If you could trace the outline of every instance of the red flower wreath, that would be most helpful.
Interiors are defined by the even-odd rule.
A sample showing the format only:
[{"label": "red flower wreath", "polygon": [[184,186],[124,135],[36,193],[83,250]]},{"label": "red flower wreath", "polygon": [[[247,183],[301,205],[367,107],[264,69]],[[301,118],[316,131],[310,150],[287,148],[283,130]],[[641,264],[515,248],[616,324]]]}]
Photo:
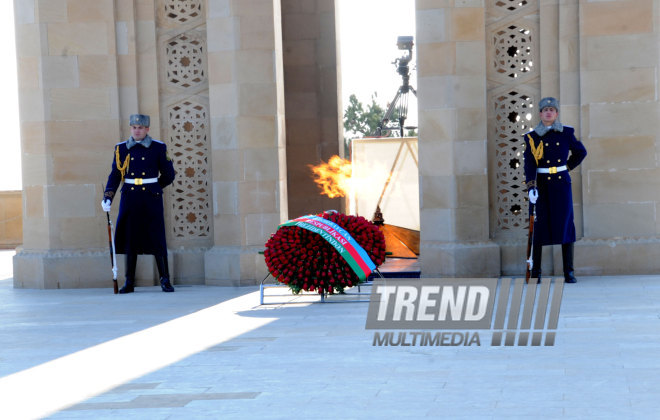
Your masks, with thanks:
[{"label": "red flower wreath", "polygon": [[[264,257],[269,271],[279,282],[287,284],[295,294],[301,291],[317,291],[321,293],[343,292],[344,288],[357,285],[361,281],[349,265],[329,243],[318,234],[296,226],[281,226],[270,238],[265,245]],[[384,262],[386,253],[384,236],[377,226],[362,217],[327,212],[318,215],[344,228],[366,252],[377,267]]]}]

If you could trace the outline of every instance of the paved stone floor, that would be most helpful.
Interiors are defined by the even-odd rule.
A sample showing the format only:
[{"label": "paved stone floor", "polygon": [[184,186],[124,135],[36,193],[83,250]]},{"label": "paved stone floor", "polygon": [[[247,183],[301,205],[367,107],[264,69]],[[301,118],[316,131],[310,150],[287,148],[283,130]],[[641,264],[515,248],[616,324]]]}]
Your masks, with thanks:
[{"label": "paved stone floor", "polygon": [[658,419],[660,414],[660,276],[608,277],[583,277],[576,285],[566,285],[554,347],[493,347],[482,339],[482,347],[418,346],[372,347],[373,332],[365,329],[367,302],[337,302],[358,297],[330,297],[322,304],[316,296],[291,297],[284,288],[267,289],[266,302],[279,301],[290,303],[260,305],[257,287],[230,288],[194,286],[178,286],[176,293],[166,294],[155,287],[138,288],[132,295],[113,295],[111,289],[55,290],[24,290],[11,287],[11,252],[0,252],[0,419],[42,418],[63,419],[205,419],[209,418],[268,419],[459,418],[472,419],[535,418]]}]

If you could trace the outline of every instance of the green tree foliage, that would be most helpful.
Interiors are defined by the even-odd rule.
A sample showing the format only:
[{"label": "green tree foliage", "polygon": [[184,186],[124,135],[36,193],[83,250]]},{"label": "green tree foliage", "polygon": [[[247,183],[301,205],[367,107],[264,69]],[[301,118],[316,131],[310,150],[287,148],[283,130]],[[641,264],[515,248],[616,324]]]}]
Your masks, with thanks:
[{"label": "green tree foliage", "polygon": [[355,94],[350,95],[349,100],[349,104],[346,108],[344,114],[344,148],[345,156],[350,160],[351,152],[351,143],[353,139],[365,137],[372,135],[375,131],[380,121],[386,112],[381,106],[376,103],[376,95],[375,91],[371,98],[371,103],[365,111],[363,104],[357,98]]},{"label": "green tree foliage", "polygon": [[351,139],[365,137],[374,133],[381,119],[384,115],[385,111],[381,106],[376,103],[376,92],[371,96],[371,102],[365,110],[363,105],[354,94],[350,95],[349,100],[349,104],[346,108],[344,115],[344,119],[345,139]]},{"label": "green tree foliage", "polygon": [[[350,157],[351,143],[353,139],[358,138],[369,137],[375,133],[381,120],[385,115],[386,109],[390,106],[387,104],[384,109],[376,102],[377,94],[374,92],[371,97],[371,102],[365,110],[363,105],[353,93],[349,98],[349,103],[344,112],[344,136],[345,156]],[[398,136],[398,130],[392,131],[383,131],[382,137]],[[399,118],[399,110],[395,108],[391,116],[391,121],[396,122]],[[412,137],[417,135],[416,130],[407,130],[406,136]]]}]

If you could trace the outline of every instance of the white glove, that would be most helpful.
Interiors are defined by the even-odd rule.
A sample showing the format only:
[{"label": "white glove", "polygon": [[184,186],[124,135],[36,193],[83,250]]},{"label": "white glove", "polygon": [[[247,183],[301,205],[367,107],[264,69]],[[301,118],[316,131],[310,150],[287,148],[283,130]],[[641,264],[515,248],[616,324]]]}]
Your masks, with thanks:
[{"label": "white glove", "polygon": [[111,208],[111,201],[108,199],[104,199],[101,204],[102,208],[104,212],[110,212]]},{"label": "white glove", "polygon": [[533,188],[528,191],[529,196],[529,200],[531,204],[535,204],[538,198],[538,193],[536,188]]}]

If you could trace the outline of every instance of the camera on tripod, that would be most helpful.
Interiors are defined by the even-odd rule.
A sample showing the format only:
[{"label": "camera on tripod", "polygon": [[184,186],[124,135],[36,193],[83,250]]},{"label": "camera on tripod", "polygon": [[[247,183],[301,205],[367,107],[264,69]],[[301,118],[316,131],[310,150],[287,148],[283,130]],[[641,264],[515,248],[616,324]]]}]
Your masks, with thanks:
[{"label": "camera on tripod", "polygon": [[399,36],[397,39],[397,46],[399,50],[407,50],[408,54],[396,59],[393,63],[397,68],[397,72],[406,79],[408,78],[409,74],[409,70],[408,63],[412,60],[413,36]]},{"label": "camera on tripod", "polygon": [[413,36],[399,36],[397,39],[397,45],[400,50],[407,50],[411,51],[413,47],[414,43],[413,42]]},{"label": "camera on tripod", "polygon": [[[411,92],[416,96],[416,90],[409,83],[409,67],[408,65],[412,58],[413,40],[413,36],[399,36],[397,39],[397,47],[401,50],[407,50],[408,54],[394,60],[393,64],[402,78],[402,84],[399,88],[393,100],[389,105],[387,110],[372,135],[378,137],[382,136],[383,133],[396,132],[402,137],[404,136],[404,129],[414,129],[417,127],[405,127],[404,123],[407,117],[408,105],[408,93]],[[394,117],[395,124],[392,123]]]}]

